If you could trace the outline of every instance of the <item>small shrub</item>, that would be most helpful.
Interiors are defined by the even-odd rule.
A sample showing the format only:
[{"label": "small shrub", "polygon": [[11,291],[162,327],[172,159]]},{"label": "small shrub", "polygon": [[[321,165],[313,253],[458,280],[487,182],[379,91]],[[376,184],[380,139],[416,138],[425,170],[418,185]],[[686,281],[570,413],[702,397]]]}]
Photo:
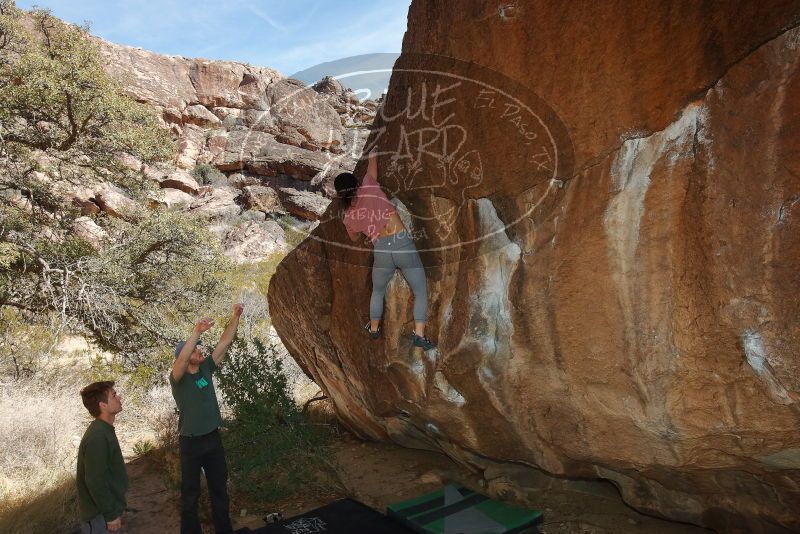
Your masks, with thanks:
[{"label": "small shrub", "polygon": [[180,468],[178,424],[179,417],[178,412],[170,393],[167,393],[168,387],[158,391],[158,395],[153,395],[152,404],[165,408],[157,411],[149,417],[149,425],[154,434],[158,447],[154,453],[157,457],[157,463],[161,468],[163,478],[166,486],[171,490],[176,492],[180,490],[181,475]]},{"label": "small shrub", "polygon": [[199,164],[191,172],[192,175],[200,185],[211,185],[216,187],[220,187],[229,185],[227,178],[222,172],[212,165],[208,164]]},{"label": "small shrub", "polygon": [[150,453],[155,450],[155,444],[150,440],[145,439],[137,441],[133,446],[133,450],[134,454],[138,457],[144,456]]},{"label": "small shrub", "polygon": [[29,317],[18,310],[10,308],[0,308],[0,377],[17,380],[30,378],[50,356],[56,356],[59,351],[55,346],[56,338],[52,329],[43,324],[36,324],[31,322]]},{"label": "small shrub", "polygon": [[293,227],[298,224],[298,220],[291,215],[283,214],[276,220],[283,228],[289,227]]},{"label": "small shrub", "polygon": [[293,249],[297,247],[308,235],[307,233],[302,230],[295,228],[289,228],[285,230],[286,241],[289,246]]},{"label": "small shrub", "polygon": [[151,425],[156,435],[156,439],[159,445],[166,448],[176,448],[179,440],[178,429],[178,421],[179,419],[177,407],[174,407],[170,410],[166,410],[157,416],[153,417],[151,421]]},{"label": "small shrub", "polygon": [[238,339],[231,348],[218,375],[219,388],[234,417],[227,424],[225,440],[233,484],[245,497],[272,500],[278,499],[313,484],[316,473],[324,470],[328,463],[325,446],[328,435],[306,419],[292,398],[290,385],[279,356],[277,344],[268,345],[255,338],[249,341]]},{"label": "small shrub", "polygon": [[299,221],[293,217],[288,215],[285,215],[280,217],[277,221],[284,230],[286,242],[290,246],[291,250],[295,248],[308,236],[308,232],[299,227]]}]

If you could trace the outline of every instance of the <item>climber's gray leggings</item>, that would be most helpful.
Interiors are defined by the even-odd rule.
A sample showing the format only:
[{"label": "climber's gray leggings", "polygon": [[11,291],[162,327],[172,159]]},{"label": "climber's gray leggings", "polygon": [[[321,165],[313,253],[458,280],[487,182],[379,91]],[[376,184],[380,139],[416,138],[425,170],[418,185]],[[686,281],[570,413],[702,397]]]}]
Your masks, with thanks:
[{"label": "climber's gray leggings", "polygon": [[381,238],[374,242],[374,249],[372,275],[373,288],[370,303],[370,320],[378,320],[382,318],[384,305],[384,298],[387,287],[397,268],[401,269],[403,275],[413,291],[414,297],[413,315],[416,322],[425,322],[427,315],[427,298],[426,277],[424,268],[412,238],[407,230],[403,230],[395,234]]}]

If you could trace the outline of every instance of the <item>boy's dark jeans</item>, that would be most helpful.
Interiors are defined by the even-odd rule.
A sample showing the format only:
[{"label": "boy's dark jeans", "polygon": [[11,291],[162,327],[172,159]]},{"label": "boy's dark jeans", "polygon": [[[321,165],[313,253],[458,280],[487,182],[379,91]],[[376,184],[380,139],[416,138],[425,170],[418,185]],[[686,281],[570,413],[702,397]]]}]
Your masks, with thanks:
[{"label": "boy's dark jeans", "polygon": [[181,497],[182,501],[181,522],[181,534],[202,534],[198,511],[201,467],[205,473],[216,534],[227,534],[233,531],[229,514],[229,499],[227,491],[228,473],[224,450],[219,432],[216,430],[206,435],[194,437],[180,436],[181,479]]}]

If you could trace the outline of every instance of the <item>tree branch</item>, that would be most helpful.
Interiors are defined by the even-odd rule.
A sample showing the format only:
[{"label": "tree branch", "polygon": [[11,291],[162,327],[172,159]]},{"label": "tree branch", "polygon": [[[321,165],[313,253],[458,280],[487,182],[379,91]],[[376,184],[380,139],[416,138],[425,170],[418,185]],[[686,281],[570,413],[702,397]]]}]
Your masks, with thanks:
[{"label": "tree branch", "polygon": [[0,306],[7,306],[15,308],[20,310],[32,312],[38,311],[33,308],[21,303],[7,300],[0,301]]},{"label": "tree branch", "polygon": [[78,137],[79,133],[79,128],[75,120],[72,105],[72,95],[65,91],[66,114],[71,128],[70,134],[61,144],[57,150],[66,151],[72,146]]},{"label": "tree branch", "polygon": [[166,240],[160,240],[153,243],[144,250],[132,263],[132,265],[137,266],[145,262],[148,258],[148,256],[154,252],[161,250],[165,246],[170,243]]},{"label": "tree branch", "polygon": [[324,400],[328,398],[325,394],[322,394],[322,395],[312,398],[305,402],[303,407],[301,413],[305,414],[311,403],[314,402]]}]

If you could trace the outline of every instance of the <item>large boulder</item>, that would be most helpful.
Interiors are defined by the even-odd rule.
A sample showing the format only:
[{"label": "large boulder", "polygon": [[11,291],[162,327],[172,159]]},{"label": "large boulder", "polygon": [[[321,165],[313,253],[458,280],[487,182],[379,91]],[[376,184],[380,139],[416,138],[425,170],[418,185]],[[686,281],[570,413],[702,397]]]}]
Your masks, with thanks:
[{"label": "large boulder", "polygon": [[243,187],[242,194],[243,200],[246,207],[251,210],[256,210],[264,212],[283,212],[285,211],[282,205],[277,192],[274,188],[260,185],[252,185]]},{"label": "large boulder", "polygon": [[192,213],[211,219],[230,219],[237,216],[241,213],[241,208],[237,203],[237,198],[240,192],[234,188],[226,187],[217,188],[208,186],[202,189],[202,193],[193,201],[189,207]]},{"label": "large boulder", "polygon": [[179,189],[165,188],[153,193],[150,197],[150,201],[151,207],[164,206],[168,208],[177,208],[184,207],[188,208],[195,200],[194,196]]},{"label": "large boulder", "polygon": [[195,124],[199,126],[216,127],[221,124],[221,120],[204,106],[200,104],[187,106],[183,111],[183,115],[182,116],[183,122]]},{"label": "large boulder", "polygon": [[345,92],[345,88],[340,81],[333,77],[329,76],[326,76],[313,85],[312,89],[321,94],[325,94],[337,97]]},{"label": "large boulder", "polygon": [[94,188],[87,186],[75,186],[73,187],[66,187],[56,190],[56,194],[60,193],[64,199],[70,202],[80,210],[82,216],[88,216],[96,214],[100,212],[100,207],[95,201],[95,192]]},{"label": "large boulder", "polygon": [[226,255],[238,263],[252,263],[261,261],[277,253],[286,253],[290,248],[286,241],[284,229],[275,221],[269,220],[264,222],[247,221],[230,229],[223,241],[223,245]]},{"label": "large boulder", "polygon": [[249,186],[258,185],[262,185],[262,179],[257,175],[246,173],[233,173],[228,176],[228,180],[231,185],[240,189],[244,189]]},{"label": "large boulder", "polygon": [[137,218],[142,207],[123,190],[110,184],[99,184],[94,191],[94,196],[92,200],[99,206],[102,211],[115,218],[133,219]]},{"label": "large boulder", "polygon": [[176,145],[178,150],[178,155],[176,159],[176,166],[182,169],[189,169],[194,167],[199,161],[202,162],[207,140],[206,130],[202,127],[194,124],[189,123],[184,125],[176,141]]},{"label": "large boulder", "polygon": [[718,3],[632,3],[621,0],[587,3],[512,1],[500,7],[476,0],[413,0],[403,50],[376,125],[382,185],[406,205],[428,277],[429,334],[439,348],[426,354],[409,343],[412,294],[399,276],[388,288],[382,342],[354,336],[368,317],[371,253],[348,241],[334,201],[313,233],[281,263],[268,291],[273,323],[290,352],[331,398],[343,422],[361,436],[441,451],[493,481],[502,478],[524,487],[526,466],[568,477],[611,479],[629,504],[649,513],[730,532],[800,532],[800,306],[795,296],[800,290],[800,68],[800,4],[794,1]]},{"label": "large boulder", "polygon": [[245,170],[258,175],[270,177],[285,175],[297,180],[309,181],[318,175],[329,173],[331,169],[339,167],[339,157],[326,152],[318,152],[285,144],[277,141],[273,135],[262,132],[249,130],[232,131],[228,136],[225,150],[212,160],[212,164],[224,171]]},{"label": "large boulder", "polygon": [[[348,127],[344,135],[347,136],[347,131],[356,127],[367,127],[371,124],[377,109],[377,102],[370,100],[361,101],[356,93],[344,86],[335,78],[326,76],[312,86],[339,114],[342,125]],[[343,142],[347,148],[354,148],[347,143],[346,137]]]},{"label": "large boulder", "polygon": [[331,201],[319,194],[307,191],[301,191],[291,188],[278,188],[278,194],[281,202],[288,212],[300,218],[308,220],[317,220],[322,216]]},{"label": "large boulder", "polygon": [[165,189],[167,188],[179,190],[190,195],[197,195],[200,187],[196,180],[192,175],[185,171],[179,169],[173,171],[162,178],[159,182],[160,187]]},{"label": "large boulder", "polygon": [[94,249],[101,249],[108,236],[107,232],[101,227],[91,218],[87,216],[82,216],[74,219],[72,226],[72,232],[79,237],[91,245]]},{"label": "large boulder", "polygon": [[342,142],[342,128],[340,119],[338,114],[326,100],[322,98],[312,89],[305,86],[302,82],[292,79],[285,79],[278,81],[267,88],[266,95],[269,100],[271,112],[279,119],[280,127],[287,137],[294,136],[303,148],[314,149],[330,149],[340,146]]}]

